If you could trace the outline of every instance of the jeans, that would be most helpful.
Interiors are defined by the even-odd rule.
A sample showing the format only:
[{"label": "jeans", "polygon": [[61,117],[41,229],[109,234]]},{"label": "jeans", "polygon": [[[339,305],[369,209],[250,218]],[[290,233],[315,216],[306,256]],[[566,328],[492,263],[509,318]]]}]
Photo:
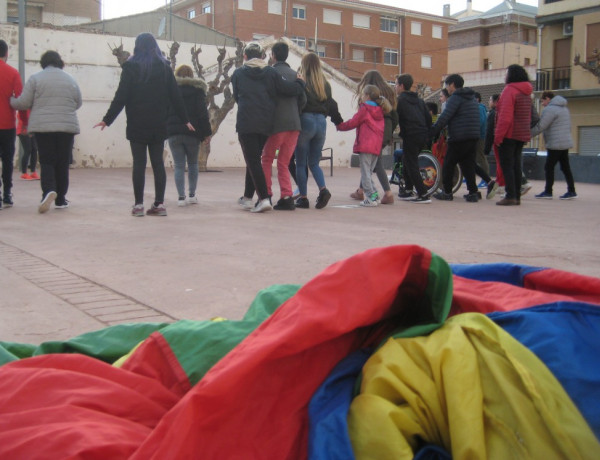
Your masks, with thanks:
[{"label": "jeans", "polygon": [[37,144],[35,138],[27,134],[18,135],[22,148],[22,155],[20,161],[20,169],[23,174],[27,173],[28,166],[32,173],[35,172],[37,164],[38,156],[38,151]]},{"label": "jeans", "polygon": [[132,141],[130,143],[133,159],[132,179],[134,191],[135,204],[143,204],[144,200],[145,176],[147,160],[147,153],[149,154],[154,176],[155,194],[155,203],[160,204],[164,202],[164,197],[166,185],[166,173],[163,158],[164,142],[149,144]]},{"label": "jeans", "polygon": [[50,132],[48,133],[35,133],[36,142],[38,146],[41,169],[41,177],[42,199],[49,191],[54,191],[58,194],[54,202],[58,205],[65,204],[65,199],[69,184],[69,158],[73,148],[74,138],[74,134],[61,132]]},{"label": "jeans", "polygon": [[556,150],[548,149],[545,167],[545,192],[551,194],[553,189],[554,179],[554,170],[557,163],[559,163],[560,168],[564,175],[567,183],[568,192],[575,193],[575,187],[574,180],[570,166],[568,154],[568,149],[564,150]]},{"label": "jeans", "polygon": [[255,133],[238,133],[238,137],[243,153],[246,164],[246,175],[244,196],[248,198],[252,198],[255,190],[260,200],[269,198],[265,176],[262,168],[261,159],[262,152],[267,139],[266,135]]},{"label": "jeans", "polygon": [[180,134],[169,137],[168,141],[172,153],[174,164],[174,176],[176,188],[179,197],[185,197],[185,173],[186,161],[188,168],[188,186],[189,196],[194,196],[196,191],[198,176],[198,155],[200,143],[200,139],[194,136],[183,134]]},{"label": "jeans", "polygon": [[442,168],[443,189],[446,194],[452,194],[453,177],[456,164],[459,163],[465,178],[469,194],[474,194],[478,192],[475,176],[475,164],[477,139],[472,139],[452,142],[449,142],[447,151]]},{"label": "jeans", "polygon": [[11,193],[12,185],[13,164],[15,151],[16,130],[14,129],[8,129],[0,130],[0,159],[2,163],[2,178],[0,181],[0,185],[3,185],[4,196],[9,197]]},{"label": "jeans", "polygon": [[281,197],[291,197],[293,193],[291,183],[289,168],[290,160],[294,152],[299,134],[299,131],[286,131],[273,134],[269,137],[263,149],[263,153],[261,159],[262,166],[265,177],[269,196],[272,196],[272,164],[277,152],[277,176],[280,187],[280,191]]},{"label": "jeans", "polygon": [[307,196],[307,182],[308,180],[307,167],[308,166],[320,190],[326,186],[323,172],[319,165],[322,151],[325,142],[326,132],[326,119],[323,114],[311,113],[303,113],[301,116],[301,122],[302,130],[299,136],[295,152],[296,162],[296,176],[300,194],[303,198]]},{"label": "jeans", "polygon": [[522,181],[522,150],[524,142],[506,138],[498,147],[499,157],[505,181],[505,185],[506,199],[511,199],[520,200],[520,193]]}]

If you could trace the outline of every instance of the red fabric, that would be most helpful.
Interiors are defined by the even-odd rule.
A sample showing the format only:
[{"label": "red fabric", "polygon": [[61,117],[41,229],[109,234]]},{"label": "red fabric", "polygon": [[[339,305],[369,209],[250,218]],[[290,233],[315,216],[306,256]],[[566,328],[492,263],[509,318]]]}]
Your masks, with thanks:
[{"label": "red fabric", "polygon": [[[0,107],[0,129],[12,129],[16,127],[16,122],[15,111],[10,105],[10,100],[11,96],[17,97],[21,94],[23,87],[20,75],[17,70],[7,64],[4,60],[0,59],[0,96],[1,100]],[[19,111],[19,116],[26,126],[28,121],[27,111]]]},{"label": "red fabric", "polygon": [[496,122],[494,142],[495,145],[500,145],[505,138],[526,142],[530,141],[531,106],[532,102],[530,96],[533,91],[531,83],[527,82],[515,82],[506,85],[501,94],[496,107]]},{"label": "red fabric", "polygon": [[364,103],[361,104],[357,113],[349,120],[337,125],[337,131],[348,131],[356,128],[356,139],[353,148],[353,153],[367,153],[375,155],[380,155],[383,139],[385,122],[384,121],[383,111],[380,106],[374,106]]}]

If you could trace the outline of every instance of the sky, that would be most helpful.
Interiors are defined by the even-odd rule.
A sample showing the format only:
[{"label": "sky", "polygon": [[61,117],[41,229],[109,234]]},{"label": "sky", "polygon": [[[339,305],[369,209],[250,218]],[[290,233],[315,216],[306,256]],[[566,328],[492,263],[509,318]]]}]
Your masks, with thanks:
[{"label": "sky", "polygon": [[[144,12],[150,11],[170,3],[166,0],[103,0],[103,17],[106,19]],[[443,4],[451,4],[451,13],[455,13],[466,9],[467,0],[390,0],[379,0],[373,2],[376,3],[403,8],[415,11],[424,12],[441,16],[443,13]],[[472,0],[472,6],[474,10],[482,11],[486,11],[494,7],[502,2],[502,0]],[[530,5],[537,6],[539,0],[518,0],[519,3]]]}]

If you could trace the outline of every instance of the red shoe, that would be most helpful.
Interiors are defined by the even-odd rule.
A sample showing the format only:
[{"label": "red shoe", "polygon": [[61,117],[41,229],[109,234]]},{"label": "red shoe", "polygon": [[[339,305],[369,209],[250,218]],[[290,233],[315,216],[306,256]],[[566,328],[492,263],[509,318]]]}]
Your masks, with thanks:
[{"label": "red shoe", "polygon": [[30,178],[33,180],[40,180],[40,177],[35,171],[30,174]]},{"label": "red shoe", "polygon": [[19,177],[23,180],[33,180],[33,177],[26,173],[24,173]]}]

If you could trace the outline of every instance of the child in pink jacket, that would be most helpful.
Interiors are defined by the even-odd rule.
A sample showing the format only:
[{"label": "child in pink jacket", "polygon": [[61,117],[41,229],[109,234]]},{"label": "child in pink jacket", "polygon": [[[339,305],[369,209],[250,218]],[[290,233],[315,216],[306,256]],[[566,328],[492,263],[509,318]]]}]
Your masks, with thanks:
[{"label": "child in pink jacket", "polygon": [[358,153],[361,172],[361,183],[363,187],[365,199],[359,205],[367,207],[374,207],[378,205],[379,197],[372,179],[372,175],[380,152],[384,134],[384,114],[390,112],[391,108],[390,102],[382,96],[378,87],[374,85],[366,85],[361,96],[361,102],[358,112],[349,120],[337,125],[337,131],[348,131],[356,128],[356,138],[353,148],[353,153]]}]

